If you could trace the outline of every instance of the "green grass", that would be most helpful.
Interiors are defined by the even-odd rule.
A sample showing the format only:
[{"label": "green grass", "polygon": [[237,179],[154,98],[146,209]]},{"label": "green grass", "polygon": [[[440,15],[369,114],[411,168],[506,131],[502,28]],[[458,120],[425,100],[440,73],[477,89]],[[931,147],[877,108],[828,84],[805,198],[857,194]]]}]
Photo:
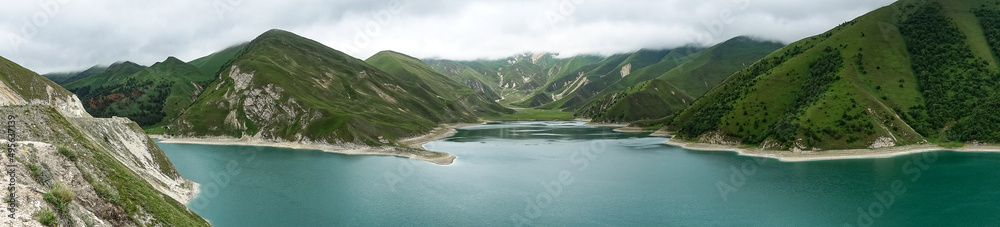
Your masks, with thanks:
[{"label": "green grass", "polygon": [[166,129],[165,129],[164,125],[160,124],[157,125],[141,127],[146,134],[153,135],[160,135],[164,134]]},{"label": "green grass", "polygon": [[210,75],[216,75],[221,72],[224,68],[230,64],[235,57],[240,55],[245,49],[248,43],[244,43],[232,46],[225,49],[197,59],[187,62],[196,67],[205,74]]},{"label": "green grass", "polygon": [[58,219],[52,211],[47,208],[42,208],[42,209],[38,211],[34,214],[32,216],[36,221],[37,219],[41,225],[45,226],[56,226],[58,223]]},{"label": "green grass", "polygon": [[77,161],[77,156],[75,152],[64,146],[57,146],[57,151],[65,157],[69,159],[74,162]]},{"label": "green grass", "polygon": [[939,142],[933,143],[941,147],[948,148],[961,148],[965,146],[965,144],[964,142],[956,141],[948,141],[944,142]]},{"label": "green grass", "polygon": [[483,119],[490,120],[558,120],[569,121],[575,119],[572,112],[566,112],[555,110],[529,109],[517,109],[517,113],[513,114],[505,114],[500,116],[492,117],[486,117]]}]

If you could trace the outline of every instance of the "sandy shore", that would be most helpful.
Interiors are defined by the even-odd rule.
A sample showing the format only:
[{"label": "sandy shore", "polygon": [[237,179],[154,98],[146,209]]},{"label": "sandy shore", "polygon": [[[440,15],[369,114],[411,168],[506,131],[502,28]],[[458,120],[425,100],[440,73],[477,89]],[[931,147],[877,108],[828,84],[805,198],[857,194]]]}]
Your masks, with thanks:
[{"label": "sandy shore", "polygon": [[958,148],[946,148],[931,144],[915,145],[893,147],[873,149],[828,150],[814,151],[801,151],[797,152],[776,150],[765,150],[758,148],[742,146],[720,145],[678,141],[673,139],[669,139],[664,143],[692,150],[715,151],[728,151],[735,152],[743,156],[772,158],[785,162],[793,162],[827,160],[885,158],[911,154],[935,151],[983,152],[1000,152],[1000,147],[996,146],[969,146]]},{"label": "sandy shore", "polygon": [[162,143],[200,144],[211,145],[244,145],[317,150],[327,152],[351,155],[380,155],[404,157],[412,159],[426,161],[440,165],[451,165],[457,157],[452,154],[443,152],[429,151],[422,148],[424,144],[451,136],[458,132],[453,128],[483,124],[481,123],[468,123],[466,124],[443,124],[423,135],[400,140],[401,143],[411,148],[389,147],[375,147],[356,145],[340,145],[313,143],[285,142],[277,142],[254,139],[223,137],[204,137],[200,138],[178,137],[172,137],[161,135],[150,135],[151,138],[160,139]]}]

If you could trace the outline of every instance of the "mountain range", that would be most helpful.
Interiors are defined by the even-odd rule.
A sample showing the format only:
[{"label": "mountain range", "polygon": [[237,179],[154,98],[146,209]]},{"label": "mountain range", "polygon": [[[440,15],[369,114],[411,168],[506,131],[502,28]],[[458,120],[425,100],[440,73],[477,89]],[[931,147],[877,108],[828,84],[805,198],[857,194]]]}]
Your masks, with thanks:
[{"label": "mountain range", "polygon": [[562,57],[554,53],[525,53],[502,59],[462,61],[439,59],[417,59],[398,52],[383,51],[363,61],[308,39],[282,30],[271,30],[250,41],[190,62],[170,58],[146,68],[127,61],[74,73],[47,75],[81,97],[88,112],[98,117],[123,116],[135,120],[150,132],[183,137],[222,137],[274,141],[404,147],[397,141],[429,131],[441,123],[474,122],[483,117],[514,113],[509,107],[571,112],[576,117],[603,123],[626,123],[675,135],[676,139],[712,143],[752,145],[770,149],[812,150],[886,147],[933,142],[994,142],[1000,137],[989,132],[996,126],[987,111],[993,103],[997,77],[996,2],[901,1],[845,23],[829,31],[788,45],[749,37],[737,37],[711,47],[684,46],[672,49],[647,49],[607,56],[585,55]]}]

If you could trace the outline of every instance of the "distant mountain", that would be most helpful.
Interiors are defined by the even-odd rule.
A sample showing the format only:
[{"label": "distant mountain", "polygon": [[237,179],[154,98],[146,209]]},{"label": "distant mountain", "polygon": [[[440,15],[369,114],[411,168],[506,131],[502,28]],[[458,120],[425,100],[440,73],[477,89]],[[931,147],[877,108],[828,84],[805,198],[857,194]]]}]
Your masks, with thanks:
[{"label": "distant mountain", "polygon": [[62,85],[67,89],[76,94],[83,100],[84,106],[90,114],[99,117],[127,117],[135,121],[142,126],[160,125],[172,119],[191,103],[204,87],[216,78],[211,74],[205,73],[199,68],[173,57],[170,57],[147,68],[130,62],[118,63],[111,65],[105,71]]},{"label": "distant mountain", "polygon": [[[215,81],[207,85],[196,101],[166,127],[166,134],[177,136],[220,136],[277,141],[310,142],[331,144],[396,145],[395,141],[429,131],[440,123],[477,121],[479,116],[508,111],[470,89],[463,88],[441,75],[427,71],[428,67],[407,56],[390,52],[384,52],[369,59],[377,67],[311,40],[286,31],[272,30],[262,34],[251,42],[223,67]],[[392,72],[382,71],[380,67]]]},{"label": "distant mountain", "polygon": [[188,62],[190,64],[201,70],[203,74],[210,75],[218,75],[227,65],[231,64],[235,57],[240,55],[245,50],[248,43],[243,43],[241,44],[235,45],[211,54]]},{"label": "distant mountain", "polygon": [[869,13],[826,32],[791,44],[731,76],[670,120],[665,130],[675,133],[678,139],[727,144],[750,144],[772,149],[834,149],[887,147],[920,143],[954,141],[1000,143],[1000,121],[994,111],[1000,104],[998,59],[1000,50],[1000,4],[993,1],[956,1],[928,0],[924,1],[900,1]]},{"label": "distant mountain", "polygon": [[436,70],[449,77],[492,98],[498,99],[501,104],[514,106],[572,110],[578,108],[595,95],[610,88],[608,94],[618,92],[640,83],[654,78],[682,63],[687,56],[698,52],[701,48],[684,47],[671,50],[643,50],[604,57],[591,55],[581,55],[558,59],[556,54],[530,53],[517,55],[509,58],[496,60],[456,61],[433,59],[424,60]]},{"label": "distant mountain", "polygon": [[[419,97],[426,100],[441,100],[445,102],[441,105],[446,107],[451,111],[444,111],[439,114],[452,114],[456,112],[464,116],[480,116],[495,115],[501,113],[511,113],[514,112],[489,99],[483,94],[479,94],[470,88],[466,87],[439,73],[420,60],[400,53],[389,51],[383,51],[367,59],[366,62],[377,68],[406,82],[425,85],[433,96]],[[473,119],[465,119],[468,121]]]},{"label": "distant mountain", "polygon": [[[613,123],[622,123],[663,118],[683,109],[711,88],[720,83],[731,74],[744,68],[783,46],[781,43],[757,40],[746,37],[737,37],[707,49],[701,49],[696,53],[680,57],[664,58],[668,60],[638,70],[630,75],[631,79],[622,79],[592,97],[574,114],[578,117],[593,119],[594,122]],[[621,89],[622,86],[635,85],[628,89]]]},{"label": "distant mountain", "polygon": [[70,78],[64,79],[60,85],[73,88],[107,83],[109,80],[113,81],[136,73],[146,68],[147,67],[128,61],[116,62],[107,67],[99,66],[95,66],[76,74]]},{"label": "distant mountain", "polygon": [[438,72],[503,104],[510,104],[523,102],[530,97],[538,90],[549,84],[553,80],[557,79],[579,69],[581,67],[601,61],[602,57],[587,55],[582,55],[564,59],[555,58],[555,54],[539,53],[525,53],[502,59],[490,60],[458,61],[435,59],[426,59],[425,62]]},{"label": "distant mountain", "polygon": [[194,182],[181,177],[163,152],[134,122],[124,118],[112,119],[94,118],[87,114],[78,98],[55,83],[0,56],[0,113],[10,125],[5,138],[16,138],[17,146],[12,146],[12,160],[17,159],[17,164],[7,165],[6,171],[18,172],[16,182],[11,181],[13,198],[20,202],[13,217],[0,220],[1,226],[81,226],[96,225],[119,226],[209,226],[208,222],[183,205],[194,196]]}]

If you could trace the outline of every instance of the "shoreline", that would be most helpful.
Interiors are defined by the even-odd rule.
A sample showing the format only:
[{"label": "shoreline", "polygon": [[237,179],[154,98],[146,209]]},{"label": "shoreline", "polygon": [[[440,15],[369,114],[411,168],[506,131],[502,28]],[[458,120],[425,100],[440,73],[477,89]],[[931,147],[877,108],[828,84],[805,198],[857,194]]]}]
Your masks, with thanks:
[{"label": "shoreline", "polygon": [[677,141],[672,138],[668,138],[664,143],[670,145],[679,147],[684,149],[702,151],[711,151],[734,152],[741,156],[769,158],[784,162],[798,162],[832,160],[867,159],[890,158],[905,155],[937,151],[976,152],[1000,152],[1000,146],[982,146],[976,145],[957,148],[948,148],[942,147],[932,144],[912,145],[869,149],[851,149],[835,150],[803,151],[795,152],[787,150],[767,150],[749,147],[729,145],[710,144],[693,142]]},{"label": "shoreline", "polygon": [[458,132],[454,128],[485,124],[485,122],[478,123],[455,123],[441,124],[425,134],[399,140],[398,142],[410,148],[392,147],[388,146],[376,147],[361,145],[343,145],[291,142],[278,142],[247,138],[219,137],[174,137],[162,135],[148,135],[154,139],[158,139],[162,143],[212,145],[238,145],[317,150],[325,152],[352,155],[362,155],[393,156],[425,161],[439,165],[445,166],[453,164],[457,156],[444,152],[426,150],[422,145],[438,140],[449,137]]}]

